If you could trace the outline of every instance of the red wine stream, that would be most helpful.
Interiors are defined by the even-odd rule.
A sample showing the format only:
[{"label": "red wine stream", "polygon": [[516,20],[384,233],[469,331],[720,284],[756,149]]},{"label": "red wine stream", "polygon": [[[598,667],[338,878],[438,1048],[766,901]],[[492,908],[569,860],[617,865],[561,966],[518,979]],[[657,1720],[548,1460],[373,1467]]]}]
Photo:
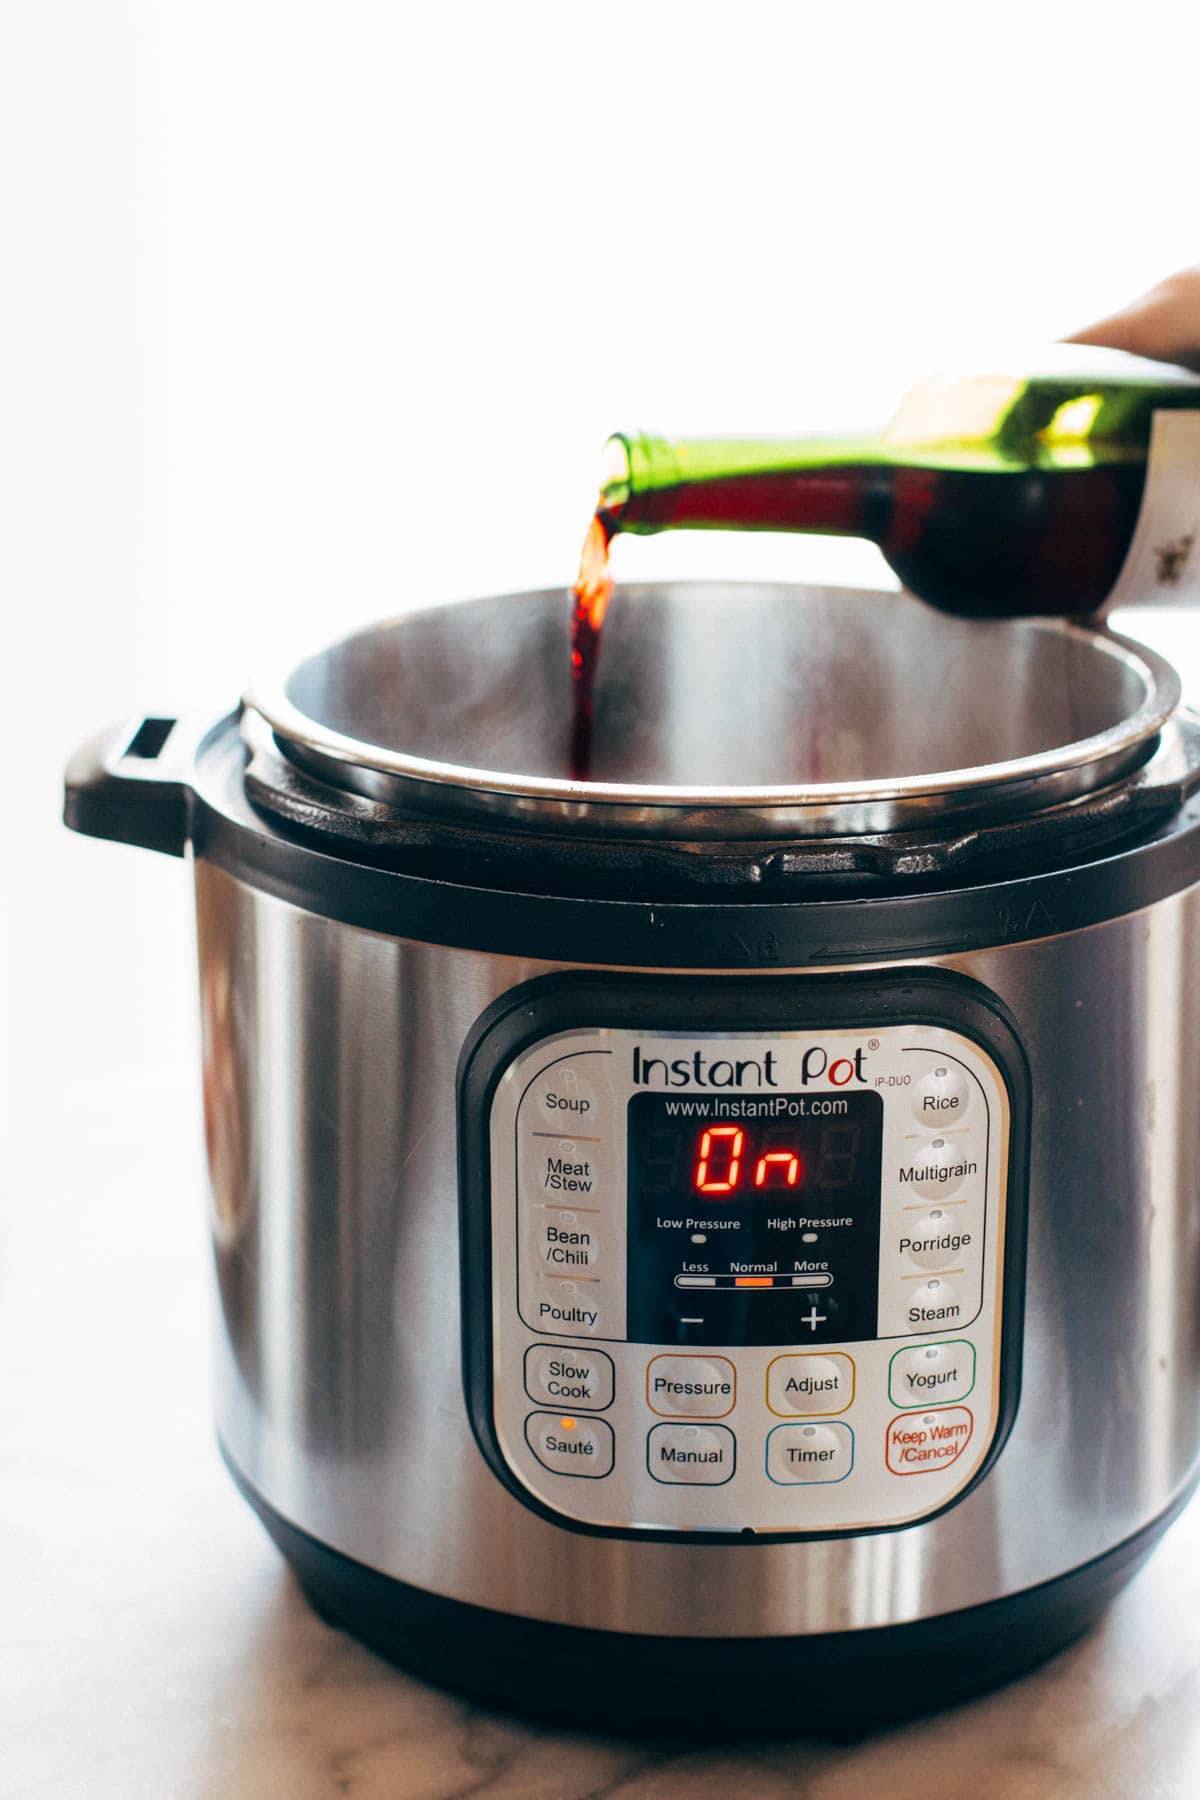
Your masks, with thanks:
[{"label": "red wine stream", "polygon": [[572,780],[589,781],[592,773],[595,688],[604,619],[614,589],[608,552],[615,528],[605,514],[598,511],[593,517],[584,542],[577,579],[572,590],[571,645],[571,668],[573,703],[570,760]]}]

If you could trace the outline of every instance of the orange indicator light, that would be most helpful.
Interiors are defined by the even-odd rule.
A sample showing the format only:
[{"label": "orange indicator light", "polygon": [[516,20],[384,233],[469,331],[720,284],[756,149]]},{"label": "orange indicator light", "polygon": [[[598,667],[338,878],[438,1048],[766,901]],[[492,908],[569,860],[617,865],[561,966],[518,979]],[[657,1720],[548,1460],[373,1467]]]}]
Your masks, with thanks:
[{"label": "orange indicator light", "polygon": [[735,1277],[735,1287],[773,1287],[773,1277],[766,1277]]},{"label": "orange indicator light", "polygon": [[562,1429],[569,1431],[576,1428],[576,1420],[573,1418],[562,1417],[559,1422]]}]

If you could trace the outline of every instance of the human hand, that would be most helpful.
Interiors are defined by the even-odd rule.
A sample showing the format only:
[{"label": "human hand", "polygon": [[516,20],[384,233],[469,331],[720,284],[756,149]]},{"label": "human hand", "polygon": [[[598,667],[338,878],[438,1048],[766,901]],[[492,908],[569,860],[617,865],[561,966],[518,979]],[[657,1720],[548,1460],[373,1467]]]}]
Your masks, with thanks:
[{"label": "human hand", "polygon": [[1119,311],[1070,335],[1065,341],[1111,347],[1154,360],[1175,363],[1200,371],[1200,264],[1174,274]]}]

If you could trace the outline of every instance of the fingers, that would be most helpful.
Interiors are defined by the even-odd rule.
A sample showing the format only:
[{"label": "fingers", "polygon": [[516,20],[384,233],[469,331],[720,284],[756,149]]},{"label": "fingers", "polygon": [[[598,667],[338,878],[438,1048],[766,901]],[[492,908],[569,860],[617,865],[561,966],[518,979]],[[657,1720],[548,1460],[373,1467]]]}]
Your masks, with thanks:
[{"label": "fingers", "polygon": [[1069,336],[1065,341],[1111,347],[1155,360],[1177,363],[1200,371],[1200,265],[1175,274],[1121,310]]}]

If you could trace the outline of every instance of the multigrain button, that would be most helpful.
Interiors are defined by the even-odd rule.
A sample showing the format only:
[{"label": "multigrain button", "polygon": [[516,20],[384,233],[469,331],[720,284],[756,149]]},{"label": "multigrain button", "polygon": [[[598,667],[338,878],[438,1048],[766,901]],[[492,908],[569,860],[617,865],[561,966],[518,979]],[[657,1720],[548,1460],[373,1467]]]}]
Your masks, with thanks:
[{"label": "multigrain button", "polygon": [[911,1224],[902,1227],[899,1239],[899,1249],[916,1266],[926,1268],[945,1268],[971,1251],[978,1233],[971,1227],[963,1224],[959,1216],[961,1209],[942,1210],[935,1208]]},{"label": "multigrain button", "polygon": [[850,1427],[841,1423],[831,1422],[823,1424],[805,1424],[783,1425],[773,1428],[767,1437],[766,1466],[768,1477],[778,1484],[832,1483],[844,1480],[851,1472],[854,1460],[854,1433]]},{"label": "multigrain button", "polygon": [[912,1112],[921,1124],[933,1130],[955,1126],[967,1114],[970,1098],[970,1085],[965,1072],[957,1063],[936,1061],[928,1073],[919,1079],[913,1092]]},{"label": "multigrain button", "polygon": [[609,1474],[614,1464],[614,1437],[611,1427],[603,1420],[568,1414],[535,1412],[529,1415],[525,1424],[526,1440],[535,1457],[546,1468],[557,1474],[580,1478],[601,1478]]},{"label": "multigrain button", "polygon": [[890,1422],[886,1435],[886,1465],[895,1475],[913,1475],[936,1472],[953,1464],[968,1446],[973,1432],[974,1419],[970,1409],[956,1405],[923,1413],[904,1413]]},{"label": "multigrain button", "polygon": [[840,1413],[846,1410],[854,1399],[855,1381],[855,1366],[852,1358],[842,1353],[801,1353],[777,1357],[768,1365],[766,1393],[768,1409],[779,1416],[802,1416]]},{"label": "multigrain button", "polygon": [[602,1351],[549,1345],[531,1345],[526,1352],[524,1363],[525,1388],[531,1399],[539,1403],[600,1411],[608,1407],[613,1401],[615,1374],[612,1359]]},{"label": "multigrain button", "polygon": [[723,1357],[700,1357],[662,1355],[652,1358],[647,1368],[647,1400],[652,1410],[661,1415],[721,1417],[733,1410],[736,1398],[736,1372],[733,1363]]},{"label": "multigrain button", "polygon": [[899,1193],[903,1196],[914,1195],[927,1199],[950,1196],[956,1193],[966,1180],[979,1175],[981,1168],[980,1160],[966,1145],[938,1136],[926,1143],[915,1143],[898,1172]]},{"label": "multigrain button", "polygon": [[734,1433],[726,1427],[718,1425],[686,1425],[662,1424],[652,1428],[647,1439],[647,1466],[652,1477],[661,1484],[720,1485],[730,1480],[734,1472],[736,1451]]},{"label": "multigrain button", "polygon": [[954,1340],[946,1342],[916,1346],[896,1352],[889,1365],[889,1396],[894,1406],[910,1407],[962,1400],[971,1392],[975,1381],[976,1356],[974,1347],[968,1340]]}]

